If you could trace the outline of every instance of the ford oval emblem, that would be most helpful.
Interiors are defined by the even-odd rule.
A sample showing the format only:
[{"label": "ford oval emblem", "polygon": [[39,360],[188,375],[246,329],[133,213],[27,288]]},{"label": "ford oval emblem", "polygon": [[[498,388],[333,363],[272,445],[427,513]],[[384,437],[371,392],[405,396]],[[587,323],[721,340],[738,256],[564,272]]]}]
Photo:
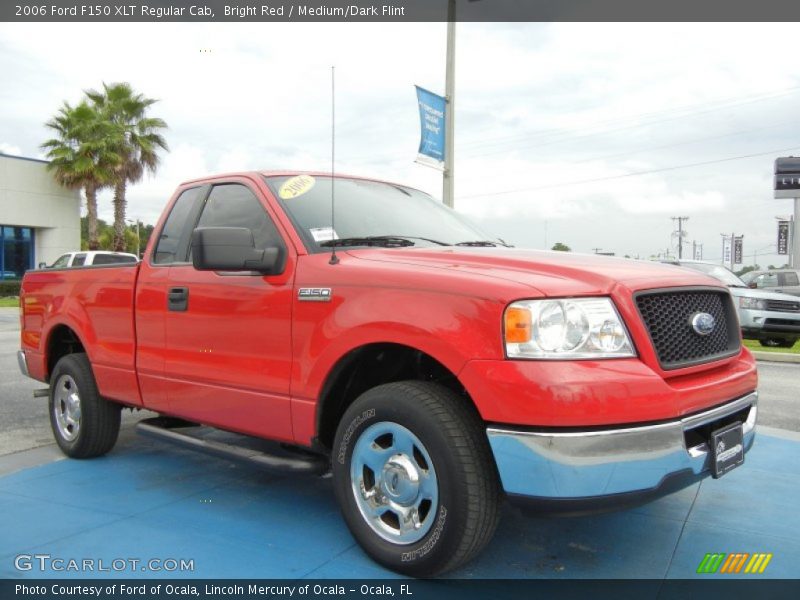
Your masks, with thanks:
[{"label": "ford oval emblem", "polygon": [[715,327],[715,319],[710,313],[701,312],[693,315],[691,319],[691,324],[695,333],[701,336],[706,336],[712,333]]}]

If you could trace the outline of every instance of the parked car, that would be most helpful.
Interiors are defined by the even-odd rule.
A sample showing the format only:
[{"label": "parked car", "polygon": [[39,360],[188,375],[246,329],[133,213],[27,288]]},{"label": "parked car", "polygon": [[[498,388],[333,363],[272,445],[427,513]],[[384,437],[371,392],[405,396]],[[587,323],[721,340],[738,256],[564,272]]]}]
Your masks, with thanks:
[{"label": "parked car", "polygon": [[118,264],[133,263],[139,262],[136,255],[127,253],[106,251],[82,251],[78,252],[72,252],[61,255],[52,265],[45,267],[53,269]]},{"label": "parked car", "polygon": [[743,282],[751,288],[758,289],[763,289],[767,291],[787,293],[796,296],[800,296],[800,271],[791,269],[773,269],[769,270],[759,270],[748,272],[742,276]]},{"label": "parked car", "polygon": [[675,260],[665,262],[705,273],[720,280],[729,287],[734,298],[744,339],[758,340],[763,346],[791,348],[800,337],[800,300],[785,294],[751,288],[741,279],[728,269],[716,263],[688,260]]}]

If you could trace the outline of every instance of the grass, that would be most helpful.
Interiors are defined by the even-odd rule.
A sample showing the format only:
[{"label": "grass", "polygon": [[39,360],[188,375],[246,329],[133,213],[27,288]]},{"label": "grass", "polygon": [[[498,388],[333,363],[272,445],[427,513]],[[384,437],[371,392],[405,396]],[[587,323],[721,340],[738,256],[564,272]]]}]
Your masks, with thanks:
[{"label": "grass", "polygon": [[778,352],[785,353],[800,354],[800,342],[796,342],[792,348],[767,347],[763,346],[757,340],[744,340],[744,345],[751,350],[769,352]]},{"label": "grass", "polygon": [[19,302],[18,298],[14,297],[0,297],[0,307],[19,307]]}]

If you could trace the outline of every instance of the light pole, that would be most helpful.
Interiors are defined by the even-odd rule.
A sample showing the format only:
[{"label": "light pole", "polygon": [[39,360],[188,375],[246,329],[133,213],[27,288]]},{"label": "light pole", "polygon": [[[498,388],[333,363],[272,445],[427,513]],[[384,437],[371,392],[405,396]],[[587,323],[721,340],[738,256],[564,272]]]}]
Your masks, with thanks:
[{"label": "light pole", "polygon": [[454,208],[454,115],[455,93],[455,66],[456,0],[448,0],[447,23],[446,79],[445,86],[446,111],[445,120],[445,148],[443,180],[443,201],[446,206]]}]

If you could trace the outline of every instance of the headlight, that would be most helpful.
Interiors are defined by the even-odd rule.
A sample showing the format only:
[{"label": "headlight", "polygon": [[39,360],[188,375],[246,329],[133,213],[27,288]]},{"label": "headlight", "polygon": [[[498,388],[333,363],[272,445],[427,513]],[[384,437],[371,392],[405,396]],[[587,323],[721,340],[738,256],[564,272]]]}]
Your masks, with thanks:
[{"label": "headlight", "polygon": [[634,357],[635,353],[627,333],[613,304],[609,298],[576,298],[574,299],[517,301],[513,303],[506,309],[504,321],[505,327],[504,333],[507,356],[511,358],[556,359]]},{"label": "headlight", "polygon": [[766,301],[760,299],[749,297],[739,297],[739,308],[749,309],[764,310],[766,309]]}]

